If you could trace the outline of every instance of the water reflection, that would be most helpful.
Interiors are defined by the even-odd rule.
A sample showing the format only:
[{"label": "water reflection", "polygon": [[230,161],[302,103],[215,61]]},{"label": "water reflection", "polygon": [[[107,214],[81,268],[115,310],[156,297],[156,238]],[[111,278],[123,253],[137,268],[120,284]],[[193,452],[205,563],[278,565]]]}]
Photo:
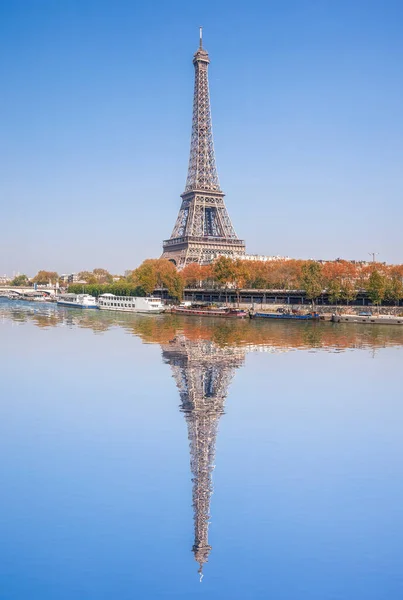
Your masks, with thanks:
[{"label": "water reflection", "polygon": [[193,487],[194,533],[193,554],[199,566],[199,575],[203,577],[203,566],[208,560],[211,549],[208,538],[212,484],[218,423],[223,414],[230,384],[236,370],[243,365],[247,352],[285,352],[301,349],[335,352],[351,349],[364,348],[374,352],[379,348],[403,345],[403,329],[385,326],[352,324],[232,321],[186,318],[170,315],[134,315],[66,309],[50,305],[29,304],[21,302],[0,301],[0,319],[11,321],[17,326],[26,322],[40,328],[63,327],[75,327],[91,329],[97,335],[117,327],[124,329],[127,334],[137,336],[145,343],[161,345],[163,359],[170,367],[180,395],[180,408],[186,419],[190,449],[190,461]]},{"label": "water reflection", "polygon": [[144,343],[166,344],[180,334],[189,340],[210,340],[220,347],[229,346],[236,348],[244,348],[246,352],[280,352],[304,349],[335,351],[363,348],[373,349],[403,345],[403,328],[390,326],[354,324],[276,322],[261,320],[240,320],[240,321],[186,317],[174,315],[139,315],[121,314],[104,311],[87,311],[58,307],[54,305],[17,302],[0,299],[0,319],[9,319],[16,323],[29,322],[41,328],[58,327],[56,326],[88,328],[99,334],[116,327],[123,328],[127,333],[141,338]]},{"label": "water reflection", "polygon": [[210,514],[210,497],[212,493],[212,473],[214,469],[215,447],[219,417],[223,414],[229,385],[236,369],[244,363],[246,349],[226,346],[221,347],[211,340],[190,340],[184,334],[179,334],[167,344],[162,344],[163,358],[171,366],[176,383],[179,390],[181,403],[180,408],[185,415],[188,428],[188,436],[190,444],[191,468],[193,479],[194,540],[193,551],[195,559],[199,564],[199,572],[201,580],[203,565],[207,562],[211,547],[208,541],[208,530]]}]

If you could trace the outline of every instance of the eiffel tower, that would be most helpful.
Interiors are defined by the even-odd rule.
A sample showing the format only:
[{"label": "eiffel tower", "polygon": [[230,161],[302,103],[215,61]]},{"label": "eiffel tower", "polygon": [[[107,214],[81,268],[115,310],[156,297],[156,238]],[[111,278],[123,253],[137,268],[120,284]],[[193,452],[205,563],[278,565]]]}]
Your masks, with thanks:
[{"label": "eiffel tower", "polygon": [[180,395],[181,402],[180,409],[184,413],[188,428],[188,436],[190,443],[191,468],[193,488],[192,492],[194,516],[194,543],[192,549],[195,559],[199,564],[198,572],[201,579],[203,575],[203,565],[207,562],[211,548],[208,541],[208,532],[210,513],[210,498],[213,490],[212,483],[212,473],[214,465],[216,438],[219,418],[224,412],[224,405],[230,383],[236,368],[242,366],[245,358],[246,350],[242,348],[220,347],[210,340],[190,340],[180,333],[167,345],[162,345],[163,358],[171,367]]},{"label": "eiffel tower", "polygon": [[202,28],[200,28],[200,45],[194,56],[195,78],[190,156],[185,192],[181,195],[182,203],[171,237],[163,242],[163,257],[171,260],[180,269],[192,262],[207,264],[218,255],[233,257],[245,253],[245,243],[238,238],[233,227],[224,202],[224,194],[221,190],[217,172],[214,151],[208,79],[209,56],[202,44]]}]

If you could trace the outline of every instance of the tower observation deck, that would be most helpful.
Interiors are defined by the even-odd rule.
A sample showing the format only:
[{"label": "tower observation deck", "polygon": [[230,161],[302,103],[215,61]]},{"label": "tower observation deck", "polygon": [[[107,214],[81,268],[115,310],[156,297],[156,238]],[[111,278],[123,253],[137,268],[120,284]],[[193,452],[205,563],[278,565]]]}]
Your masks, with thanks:
[{"label": "tower observation deck", "polygon": [[192,262],[207,264],[218,254],[232,257],[245,254],[245,243],[237,237],[224,202],[224,194],[220,187],[216,165],[214,150],[208,78],[209,56],[202,43],[202,31],[200,27],[200,45],[193,59],[195,70],[192,128],[190,154],[187,179],[184,193],[181,195],[182,201],[178,216],[170,238],[163,242],[163,257],[173,261],[179,269]]}]

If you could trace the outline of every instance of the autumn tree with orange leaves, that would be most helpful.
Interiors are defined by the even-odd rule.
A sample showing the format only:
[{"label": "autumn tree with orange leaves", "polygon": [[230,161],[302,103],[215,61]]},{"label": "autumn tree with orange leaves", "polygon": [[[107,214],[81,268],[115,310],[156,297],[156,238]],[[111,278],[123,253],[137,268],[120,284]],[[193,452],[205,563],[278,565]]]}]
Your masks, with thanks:
[{"label": "autumn tree with orange leaves", "polygon": [[200,265],[197,263],[189,263],[180,273],[185,287],[201,287],[205,284],[212,279],[212,269],[211,265]]},{"label": "autumn tree with orange leaves", "polygon": [[[289,259],[266,261],[250,261],[222,256],[209,265],[189,264],[179,272],[173,263],[165,259],[147,259],[139,267],[120,279],[116,284],[122,291],[127,283],[129,290],[138,290],[145,294],[152,294],[156,289],[165,288],[171,297],[181,299],[184,287],[201,289],[224,288],[235,290],[239,299],[240,289],[283,290],[305,290],[307,298],[314,300],[323,293],[327,293],[330,303],[351,303],[359,292],[366,292],[375,304],[385,300],[398,304],[403,298],[403,265],[388,265],[380,263],[354,263],[343,260],[324,262]],[[96,281],[98,293],[103,293],[107,281],[111,279],[110,274],[102,269],[95,269],[90,275]],[[45,280],[50,276],[47,271]]]},{"label": "autumn tree with orange leaves", "polygon": [[40,285],[49,284],[47,283],[55,284],[58,280],[59,277],[57,273],[52,271],[40,270],[32,280],[33,283],[36,283]]}]

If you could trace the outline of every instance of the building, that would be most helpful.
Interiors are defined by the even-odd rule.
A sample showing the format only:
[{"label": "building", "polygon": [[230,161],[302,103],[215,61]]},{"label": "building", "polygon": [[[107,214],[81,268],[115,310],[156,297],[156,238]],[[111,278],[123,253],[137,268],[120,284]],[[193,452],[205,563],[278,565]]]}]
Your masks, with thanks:
[{"label": "building", "polygon": [[63,274],[59,276],[59,280],[61,283],[70,284],[74,284],[76,283],[80,284],[84,284],[88,283],[84,280],[80,279],[79,274],[75,273],[70,273],[72,274]]},{"label": "building", "polygon": [[182,201],[178,216],[170,238],[164,241],[162,258],[166,258],[174,263],[180,269],[190,263],[209,264],[217,254],[232,257],[245,254],[245,243],[237,237],[224,202],[224,194],[220,186],[215,160],[209,92],[208,75],[209,56],[202,43],[202,32],[200,28],[200,45],[193,59],[195,75],[191,145],[187,179],[184,193],[181,195]]},{"label": "building", "polygon": [[[240,255],[236,255],[232,258],[252,262],[267,262],[280,261],[291,260],[290,257],[285,257],[277,255],[275,256],[258,255],[252,254],[242,254]],[[212,259],[215,260],[224,254],[218,252],[212,255]]]}]

